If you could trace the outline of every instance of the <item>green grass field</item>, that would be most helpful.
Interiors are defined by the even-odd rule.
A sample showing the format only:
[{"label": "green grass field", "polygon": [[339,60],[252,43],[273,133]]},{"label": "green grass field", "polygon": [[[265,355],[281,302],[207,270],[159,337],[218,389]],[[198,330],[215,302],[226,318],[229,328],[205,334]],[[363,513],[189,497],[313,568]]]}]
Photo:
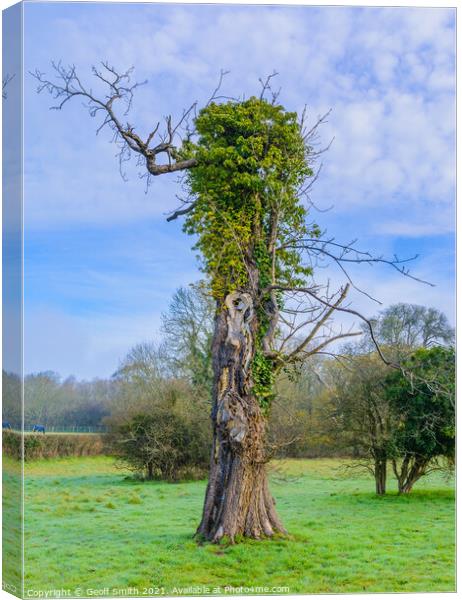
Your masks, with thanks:
[{"label": "green grass field", "polygon": [[3,514],[2,527],[3,531],[2,540],[2,568],[3,589],[15,594],[20,592],[22,585],[22,556],[21,537],[22,533],[21,520],[22,476],[22,462],[3,456],[2,483],[2,508]]},{"label": "green grass field", "polygon": [[373,492],[373,481],[365,475],[345,477],[339,470],[340,462],[330,459],[283,462],[284,478],[272,476],[272,489],[281,516],[291,535],[290,539],[247,542],[233,546],[198,545],[191,539],[200,516],[206,482],[170,484],[160,482],[144,483],[125,478],[125,473],[115,469],[111,458],[99,456],[35,461],[27,464],[25,493],[26,593],[64,588],[78,595],[167,594],[203,592],[227,593],[226,586],[264,588],[270,593],[292,593],[453,591],[455,587],[455,533],[453,483],[436,474],[418,483],[411,497],[398,497],[393,490],[385,497],[376,497]]}]

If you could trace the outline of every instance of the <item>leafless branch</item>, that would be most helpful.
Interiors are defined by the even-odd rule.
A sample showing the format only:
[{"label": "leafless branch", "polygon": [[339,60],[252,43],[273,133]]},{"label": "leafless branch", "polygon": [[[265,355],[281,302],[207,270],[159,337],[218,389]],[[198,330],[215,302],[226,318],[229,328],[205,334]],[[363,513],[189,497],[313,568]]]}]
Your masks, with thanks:
[{"label": "leafless branch", "polygon": [[[208,106],[213,102],[218,99],[222,99],[226,97],[223,96],[218,94],[221,88],[223,83],[224,77],[230,73],[230,71],[228,71],[221,69],[220,71],[219,80],[217,85],[212,94],[205,105],[206,106]],[[236,100],[233,98],[228,98],[234,100]]]},{"label": "leafless branch", "polygon": [[273,73],[267,76],[265,80],[259,77],[259,81],[262,87],[262,90],[260,96],[260,100],[264,99],[266,93],[269,93],[271,96],[271,103],[274,105],[280,93],[281,89],[276,92],[272,89],[271,84],[271,80],[279,74],[274,70]]},{"label": "leafless branch", "polygon": [[196,205],[196,202],[193,202],[184,208],[178,209],[176,210],[171,214],[167,217],[167,221],[170,222],[178,218],[179,217],[189,213],[193,211]]},{"label": "leafless branch", "polygon": [[15,74],[11,75],[8,73],[3,77],[2,82],[2,99],[6,99],[8,94],[7,93],[6,89],[8,85],[12,80],[15,76]]},{"label": "leafless branch", "polygon": [[[342,289],[338,298],[331,307],[330,306],[323,316],[317,320],[317,322],[308,336],[288,355],[287,359],[289,362],[296,358],[299,353],[302,352],[315,337],[318,332],[324,325],[339,305],[343,302],[347,295],[349,290],[349,286],[348,284]],[[328,342],[318,348],[321,350],[329,342]]]},{"label": "leafless branch", "polygon": [[[107,88],[105,95],[101,97],[96,96],[93,91],[82,83],[73,65],[66,67],[60,62],[52,64],[55,74],[55,80],[48,79],[45,74],[37,70],[32,74],[38,82],[37,93],[48,92],[57,103],[51,109],[60,110],[72,99],[78,97],[82,98],[92,118],[101,115],[102,120],[97,129],[97,133],[107,126],[113,133],[112,141],[119,146],[118,156],[122,175],[122,164],[128,160],[132,152],[142,157],[148,174],[154,176],[180,171],[194,167],[196,163],[196,159],[183,159],[179,158],[175,140],[179,130],[196,107],[196,102],[185,110],[177,123],[173,124],[171,115],[165,118],[165,129],[159,133],[160,123],[157,123],[145,139],[135,132],[134,127],[117,115],[114,107],[116,103],[125,105],[121,117],[126,117],[132,105],[135,90],[146,82],[131,82],[133,67],[121,73],[106,62],[102,62],[100,68],[92,67],[92,75]],[[157,164],[156,160],[159,155],[164,155],[168,159],[162,164]],[[153,144],[155,137],[158,143]]]},{"label": "leafless branch", "polygon": [[380,357],[384,363],[395,368],[401,369],[400,365],[388,360],[384,355],[375,336],[371,321],[359,312],[353,309],[342,307],[343,306],[333,304],[314,293],[312,288],[297,287],[292,287],[277,285],[272,285],[265,288],[264,292],[268,292],[272,289],[289,292],[302,293],[307,294],[323,305],[336,311],[347,313],[357,317],[367,325],[370,335]]},{"label": "leafless branch", "polygon": [[[395,255],[393,258],[388,259],[383,256],[374,256],[369,252],[362,251],[355,246],[357,240],[343,244],[339,243],[333,238],[302,238],[290,240],[278,247],[278,251],[289,249],[307,253],[311,261],[316,261],[331,260],[342,272],[355,290],[381,305],[381,302],[355,284],[345,265],[352,264],[384,264],[392,267],[402,275],[413,280],[433,287],[433,284],[414,275],[410,271],[405,265],[410,262],[418,258],[418,255],[406,258],[400,258]],[[323,262],[316,262],[317,267]]]}]

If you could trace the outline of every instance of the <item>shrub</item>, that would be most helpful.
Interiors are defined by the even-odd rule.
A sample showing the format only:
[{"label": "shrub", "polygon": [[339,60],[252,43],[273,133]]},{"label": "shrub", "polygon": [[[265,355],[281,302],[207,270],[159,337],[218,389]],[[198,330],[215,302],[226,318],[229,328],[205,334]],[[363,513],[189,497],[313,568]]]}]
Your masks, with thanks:
[{"label": "shrub", "polygon": [[135,415],[127,422],[117,427],[112,437],[112,450],[119,458],[121,462],[146,479],[152,479],[157,478],[169,481],[177,481],[181,479],[199,478],[204,476],[208,464],[209,454],[208,438],[202,428],[184,416],[164,409],[157,409],[148,415],[144,414]]}]

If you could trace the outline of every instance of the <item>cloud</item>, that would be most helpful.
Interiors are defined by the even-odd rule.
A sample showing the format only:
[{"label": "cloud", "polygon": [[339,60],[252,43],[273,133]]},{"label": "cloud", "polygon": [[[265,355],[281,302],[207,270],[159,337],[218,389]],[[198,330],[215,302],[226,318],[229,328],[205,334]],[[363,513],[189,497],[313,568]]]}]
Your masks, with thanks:
[{"label": "cloud", "polygon": [[[32,29],[27,64],[45,69],[53,56],[77,64],[85,80],[90,65],[104,58],[123,67],[135,64],[139,79],[149,78],[150,84],[140,90],[134,105],[133,120],[144,132],[169,111],[179,114],[183,106],[196,99],[204,102],[216,83],[220,67],[232,70],[223,87],[226,94],[258,93],[258,78],[278,69],[283,90],[281,100],[298,109],[308,101],[313,120],[316,114],[333,107],[329,125],[321,132],[324,140],[336,136],[331,150],[325,157],[325,168],[315,196],[323,203],[329,192],[342,190],[341,207],[371,206],[380,202],[414,202],[417,197],[428,205],[454,202],[454,11],[443,9],[340,8],[237,6],[96,5],[76,8],[58,5],[47,12],[47,30]],[[49,98],[36,98],[28,81],[27,105],[31,114],[30,142],[26,151],[30,226],[42,226],[55,222],[138,220],[148,215],[158,218],[174,203],[175,180],[157,181],[146,199],[134,167],[129,168],[130,184],[123,186],[116,176],[115,149],[107,143],[107,134],[94,141],[95,124],[78,104],[66,107],[66,113],[46,115]],[[43,5],[26,5],[32,24]]]},{"label": "cloud", "polygon": [[[102,59],[123,69],[135,65],[135,79],[150,81],[138,89],[130,115],[126,117],[144,135],[166,114],[178,114],[195,99],[202,105],[214,90],[221,67],[230,71],[223,84],[223,95],[260,94],[259,78],[278,70],[277,84],[282,86],[280,100],[288,109],[301,111],[307,102],[311,121],[332,108],[328,123],[321,128],[320,145],[336,139],[323,158],[324,166],[311,198],[321,209],[334,204],[335,210],[314,217],[341,241],[361,237],[365,248],[392,256],[407,239],[424,255],[418,270],[424,279],[439,275],[436,289],[379,270],[358,272],[358,283],[385,303],[417,302],[453,311],[453,272],[440,266],[453,264],[453,256],[438,249],[434,236],[448,240],[454,231],[455,170],[455,13],[454,9],[131,4],[115,3],[35,3],[25,4],[25,69],[48,71],[51,58],[75,64],[86,83],[98,90],[90,75],[90,66]],[[27,301],[26,369],[52,369],[85,377],[111,373],[130,345],[154,335],[173,289],[199,277],[190,249],[191,240],[183,239],[179,223],[164,227],[165,215],[180,203],[174,195],[182,191],[176,176],[156,178],[146,195],[135,163],[125,165],[130,180],[124,184],[119,175],[115,149],[107,132],[95,136],[97,123],[79,102],[68,103],[63,111],[49,111],[50,97],[35,94],[35,82],[28,74],[25,79],[25,198]],[[351,300],[368,315],[379,308],[354,292]]]},{"label": "cloud", "polygon": [[118,365],[132,346],[143,341],[156,339],[160,325],[160,312],[139,313],[138,315],[86,317],[51,309],[29,309],[25,322],[24,359],[24,369],[26,373],[52,370],[66,376],[71,374],[84,379],[91,379],[95,377],[110,377],[115,371]]},{"label": "cloud", "polygon": [[411,238],[417,238],[427,236],[432,236],[450,233],[453,228],[448,224],[452,225],[453,221],[444,219],[439,222],[429,223],[419,223],[393,220],[380,223],[375,228],[376,233],[381,234]]}]

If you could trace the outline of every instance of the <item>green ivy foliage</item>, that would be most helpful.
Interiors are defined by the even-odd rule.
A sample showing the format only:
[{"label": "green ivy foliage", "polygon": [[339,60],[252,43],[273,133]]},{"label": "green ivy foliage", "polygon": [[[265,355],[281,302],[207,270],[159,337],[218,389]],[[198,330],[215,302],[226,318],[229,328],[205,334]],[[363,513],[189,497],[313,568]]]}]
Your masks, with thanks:
[{"label": "green ivy foliage", "polygon": [[[297,191],[306,177],[313,174],[307,162],[308,152],[302,136],[296,113],[285,111],[283,107],[254,97],[241,102],[212,103],[200,111],[195,123],[198,136],[197,142],[186,142],[182,150],[183,157],[198,159],[198,165],[187,173],[187,185],[196,202],[194,211],[189,214],[185,222],[185,232],[199,236],[195,248],[199,250],[203,261],[203,269],[210,277],[214,298],[221,299],[232,290],[249,288],[250,274],[256,268],[261,288],[270,282],[271,260],[268,248],[271,218],[275,210],[279,210],[278,246],[295,236],[313,235],[306,225],[306,209],[299,200]],[[289,249],[278,252],[276,268],[278,282],[282,285],[300,284],[311,271],[302,265],[298,252]]]},{"label": "green ivy foliage", "polygon": [[[195,202],[195,207],[186,219],[184,228],[187,233],[198,236],[196,246],[202,260],[202,268],[210,280],[213,297],[219,301],[232,291],[240,290],[258,293],[273,282],[272,242],[278,249],[274,266],[274,279],[280,286],[301,286],[312,273],[311,269],[303,265],[299,252],[292,248],[283,248],[289,241],[319,235],[319,227],[307,225],[307,209],[300,200],[299,190],[305,180],[313,174],[309,164],[310,149],[306,144],[295,112],[287,112],[283,106],[270,103],[263,99],[252,97],[247,100],[238,102],[212,103],[201,110],[195,121],[198,139],[184,143],[181,153],[182,158],[195,158],[198,164],[186,174],[186,182],[189,193]],[[256,352],[252,365],[254,391],[263,409],[267,410],[273,396],[274,364],[262,353],[261,340],[268,326],[268,318],[262,306],[269,298],[259,294],[263,304],[257,309],[259,317]],[[271,241],[271,225],[277,213],[277,239]],[[277,294],[277,303],[282,305],[282,295]]]},{"label": "green ivy foliage", "polygon": [[258,399],[260,406],[264,412],[267,412],[274,397],[274,390],[275,376],[272,361],[267,358],[260,350],[257,350],[252,363],[253,391]]}]

